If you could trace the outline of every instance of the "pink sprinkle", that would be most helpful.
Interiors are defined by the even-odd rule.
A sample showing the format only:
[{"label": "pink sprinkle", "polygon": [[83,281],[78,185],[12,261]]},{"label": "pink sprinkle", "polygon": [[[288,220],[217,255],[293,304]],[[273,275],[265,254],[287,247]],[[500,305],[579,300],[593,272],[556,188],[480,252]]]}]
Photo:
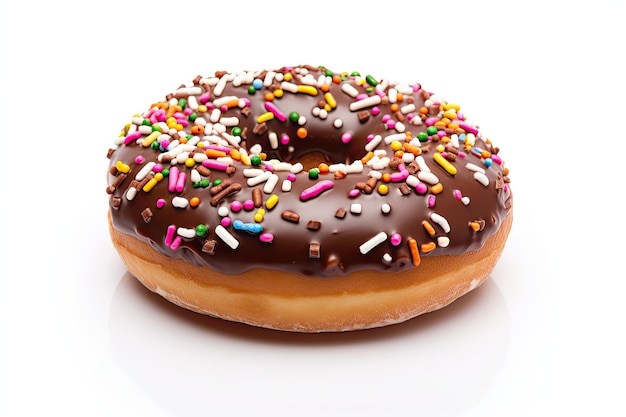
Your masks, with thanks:
[{"label": "pink sprinkle", "polygon": [[254,208],[254,202],[251,200],[245,200],[243,204],[243,208],[247,211],[253,210]]},{"label": "pink sprinkle", "polygon": [[167,246],[171,246],[176,230],[176,226],[175,225],[171,225],[169,226],[168,226],[165,239],[165,243]]},{"label": "pink sprinkle", "polygon": [[436,196],[432,194],[428,196],[427,201],[427,205],[430,209],[431,208],[435,207],[436,201]]},{"label": "pink sprinkle", "polygon": [[200,102],[203,104],[210,100],[210,96],[208,92],[206,92],[200,96]]},{"label": "pink sprinkle", "polygon": [[274,235],[270,233],[264,233],[259,236],[259,240],[265,243],[272,243],[274,238]]},{"label": "pink sprinkle", "polygon": [[158,199],[156,203],[157,208],[159,208],[159,209],[164,207],[166,203],[165,199]]},{"label": "pink sprinkle", "polygon": [[169,192],[173,192],[176,190],[176,186],[178,179],[179,174],[179,170],[176,166],[172,166],[170,170],[170,172],[168,180],[168,188]]},{"label": "pink sprinkle", "polygon": [[381,112],[380,108],[375,106],[371,110],[371,114],[375,116],[377,116]]},{"label": "pink sprinkle", "polygon": [[265,107],[269,112],[273,113],[276,118],[282,122],[286,122],[287,116],[281,112],[275,104],[271,102],[267,101],[265,103]]},{"label": "pink sprinkle", "polygon": [[292,182],[295,182],[297,177],[296,176],[295,174],[291,173],[289,175],[288,173],[287,179]]},{"label": "pink sprinkle", "polygon": [[177,236],[174,240],[170,246],[170,247],[172,250],[176,250],[180,245],[182,241],[182,237],[181,236]]},{"label": "pink sprinkle", "polygon": [[164,171],[163,170],[163,166],[160,164],[158,163],[153,166],[152,171],[156,173]]},{"label": "pink sprinkle", "polygon": [[425,123],[426,126],[433,126],[439,119],[435,117],[429,117],[431,118],[427,118],[424,123]]},{"label": "pink sprinkle", "polygon": [[408,170],[404,169],[399,172],[395,172],[390,175],[390,178],[392,182],[400,182],[405,180],[409,175],[409,174]]},{"label": "pink sprinkle", "polygon": [[385,123],[389,121],[390,119],[391,121],[391,116],[389,114],[385,114],[382,118],[382,122]]},{"label": "pink sprinkle", "polygon": [[369,97],[369,95],[365,93],[364,93],[357,95],[355,98],[355,100],[359,101]]},{"label": "pink sprinkle", "polygon": [[345,144],[349,143],[352,139],[352,134],[347,132],[343,134],[341,138],[342,142]]},{"label": "pink sprinkle", "polygon": [[415,188],[418,193],[423,195],[424,194],[428,191],[427,186],[423,183],[421,182],[417,184]]},{"label": "pink sprinkle", "polygon": [[391,244],[394,246],[398,246],[402,241],[402,237],[399,233],[395,233],[391,235],[390,240]]},{"label": "pink sprinkle", "polygon": [[227,217],[223,217],[221,220],[221,224],[223,227],[227,227],[230,226],[232,221],[231,218]]},{"label": "pink sprinkle", "polygon": [[139,155],[135,158],[135,163],[138,164],[142,164],[145,160],[145,158],[143,156]]},{"label": "pink sprinkle", "polygon": [[389,120],[386,124],[387,128],[390,129],[394,129],[395,127],[395,121],[391,120]]},{"label": "pink sprinkle", "polygon": [[453,189],[453,194],[456,199],[461,200],[462,198],[462,194],[460,190],[456,189],[454,191]]},{"label": "pink sprinkle", "polygon": [[466,158],[466,156],[467,156],[465,152],[459,151],[458,156],[458,157],[462,158]]},{"label": "pink sprinkle", "polygon": [[354,189],[349,192],[349,197],[354,198],[355,198],[360,195],[360,190],[356,189]]},{"label": "pink sprinkle", "polygon": [[186,173],[184,172],[180,172],[178,176],[178,180],[177,180],[175,188],[177,192],[181,192],[184,190],[186,178]]},{"label": "pink sprinkle", "polygon": [[300,201],[306,201],[313,198],[318,196],[325,191],[334,188],[334,183],[329,180],[323,180],[310,187],[304,190],[300,195]]},{"label": "pink sprinkle", "polygon": [[501,159],[498,155],[494,154],[492,154],[491,157],[492,161],[497,164],[500,165],[502,164],[502,160]]},{"label": "pink sprinkle", "polygon": [[281,143],[281,144],[286,145],[290,142],[290,139],[288,135],[286,134],[282,134],[280,139]]},{"label": "pink sprinkle", "polygon": [[243,205],[241,203],[241,202],[234,200],[236,201],[231,202],[230,209],[234,212],[239,212],[243,207]]},{"label": "pink sprinkle", "polygon": [[440,138],[444,138],[442,137],[446,136],[446,132],[442,130],[438,130],[437,134],[439,137]]},{"label": "pink sprinkle", "polygon": [[126,145],[127,145],[140,138],[143,135],[138,131],[136,131],[126,136],[123,143]]},{"label": "pink sprinkle", "polygon": [[465,123],[458,123],[459,127],[469,133],[478,134],[478,130]]},{"label": "pink sprinkle", "polygon": [[220,170],[221,171],[225,171],[227,170],[229,165],[228,164],[219,162],[215,160],[209,159],[205,159],[207,160],[202,161],[202,165],[210,169]]}]

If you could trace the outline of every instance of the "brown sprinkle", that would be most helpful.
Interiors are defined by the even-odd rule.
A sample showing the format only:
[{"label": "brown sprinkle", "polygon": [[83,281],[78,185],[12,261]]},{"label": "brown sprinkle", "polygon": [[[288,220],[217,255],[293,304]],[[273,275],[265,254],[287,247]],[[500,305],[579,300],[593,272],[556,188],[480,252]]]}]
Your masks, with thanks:
[{"label": "brown sprinkle", "polygon": [[260,188],[253,188],[252,191],[252,200],[255,208],[259,208],[263,205],[263,201],[262,192]]},{"label": "brown sprinkle", "polygon": [[343,219],[346,215],[346,210],[342,208],[340,208],[336,211],[335,216],[336,218]]},{"label": "brown sprinkle", "polygon": [[307,222],[306,228],[309,230],[316,231],[320,229],[321,227],[321,222],[316,220],[311,220]]},{"label": "brown sprinkle", "polygon": [[202,247],[202,252],[212,255],[215,253],[214,250],[216,245],[216,241],[212,239],[210,239],[205,241]]},{"label": "brown sprinkle", "polygon": [[318,259],[321,257],[320,244],[318,243],[311,243],[309,246],[309,258]]},{"label": "brown sprinkle", "polygon": [[281,214],[281,216],[284,220],[295,223],[298,223],[299,221],[300,216],[296,213],[292,211],[283,211]]},{"label": "brown sprinkle", "polygon": [[153,214],[150,208],[145,208],[141,213],[143,219],[145,223],[149,223],[151,221]]}]

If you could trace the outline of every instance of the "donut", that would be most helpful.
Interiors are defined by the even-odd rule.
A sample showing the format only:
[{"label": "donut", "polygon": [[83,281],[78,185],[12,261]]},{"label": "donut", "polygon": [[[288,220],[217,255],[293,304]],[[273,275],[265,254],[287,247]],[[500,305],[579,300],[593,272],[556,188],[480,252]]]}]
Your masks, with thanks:
[{"label": "donut", "polygon": [[481,285],[490,275],[504,248],[512,223],[512,195],[507,167],[495,146],[459,106],[414,83],[402,83],[358,72],[335,72],[322,66],[302,65],[271,70],[219,72],[184,83],[126,123],[108,151],[107,193],[109,198],[108,219],[112,243],[131,274],[152,291],[181,307],[206,315],[265,328],[297,332],[336,332],[372,328],[398,323],[441,308]]}]

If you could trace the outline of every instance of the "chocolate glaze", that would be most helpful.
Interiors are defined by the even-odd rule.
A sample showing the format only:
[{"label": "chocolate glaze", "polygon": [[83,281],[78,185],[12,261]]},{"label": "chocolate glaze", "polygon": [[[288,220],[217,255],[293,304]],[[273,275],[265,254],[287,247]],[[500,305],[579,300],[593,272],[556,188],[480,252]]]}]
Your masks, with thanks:
[{"label": "chocolate glaze", "polygon": [[[241,105],[222,110],[221,117],[238,117],[242,143],[230,148],[254,150],[261,146],[266,160],[258,167],[247,166],[236,159],[228,172],[211,168],[208,181],[224,180],[243,185],[242,189],[224,198],[215,206],[211,205],[211,187],[194,187],[190,173],[201,164],[188,167],[182,162],[175,166],[187,175],[183,192],[169,192],[167,176],[148,192],[139,189],[134,196],[128,193],[137,174],[150,161],[157,162],[164,150],[141,146],[146,134],[122,144],[130,132],[127,124],[109,155],[108,191],[114,228],[150,243],[160,253],[229,274],[238,274],[254,268],[277,269],[309,276],[328,277],[348,274],[360,270],[400,271],[419,267],[410,250],[409,239],[416,240],[421,256],[454,255],[477,249],[496,231],[511,207],[511,194],[506,170],[497,156],[497,151],[478,131],[473,147],[463,143],[464,132],[478,130],[475,126],[461,128],[451,125],[440,127],[441,135],[433,134],[423,143],[416,139],[433,121],[443,119],[447,103],[422,89],[419,84],[401,86],[355,74],[332,73],[325,68],[307,67],[280,68],[272,82],[253,92],[249,90],[253,79],[265,81],[267,71],[258,71],[240,84],[235,74],[220,73],[213,77],[197,77],[194,81],[196,101],[210,107],[204,113],[187,94],[190,87],[183,87],[168,96],[161,104],[175,105],[182,97],[185,108],[194,107],[195,121],[186,115],[189,125],[180,131],[164,129],[174,137],[192,137],[190,128],[201,119],[210,120],[212,103],[218,98],[237,96]],[[259,208],[234,212],[230,202],[252,200],[253,189],[247,186],[244,168],[263,168],[272,159],[294,164],[312,153],[320,152],[330,164],[356,162],[369,153],[364,149],[371,135],[387,135],[410,132],[427,166],[438,178],[443,190],[436,195],[435,207],[427,207],[432,188],[422,195],[403,181],[384,183],[380,178],[371,192],[362,191],[353,197],[348,196],[356,185],[371,180],[371,167],[365,164],[362,172],[349,173],[341,179],[328,172],[313,180],[305,169],[296,174],[290,192],[281,192],[281,185],[290,173],[285,171],[273,171],[280,179],[271,193],[262,193],[264,216],[254,221]],[[433,160],[437,145],[452,146],[447,140],[455,135],[461,138],[457,151],[462,154],[450,163],[459,171],[452,176]],[[181,237],[179,246],[175,249],[165,244],[169,225],[190,229],[200,225],[209,226],[206,236]],[[381,104],[352,112],[348,106],[357,100],[341,90],[344,83],[351,84],[360,94],[381,96]],[[257,118],[268,111],[265,106],[268,91],[276,94],[272,102],[287,119],[283,122],[276,117],[268,122],[258,135]],[[219,207],[226,207],[231,221],[225,228],[239,243],[236,249],[231,248],[215,232],[222,219],[218,211]],[[313,76],[316,94],[286,91],[292,86],[280,84],[285,73],[292,85],[303,85],[303,75]],[[322,180],[331,180],[334,187],[307,201],[301,201],[300,193]],[[415,110],[404,114],[399,110],[393,111],[391,88],[404,91],[398,108],[414,103]],[[358,248],[380,232],[386,232],[386,239],[363,255]],[[195,196],[201,200],[197,207],[176,208],[172,202],[178,196],[190,201]],[[487,187],[475,179],[467,163],[481,167],[489,181]],[[236,230],[232,223],[236,220],[262,228],[261,233]],[[269,138],[272,131],[279,138],[286,134],[290,139],[288,144],[273,148]],[[434,212],[446,219],[450,228],[449,233],[430,217]],[[226,137],[217,131],[199,134],[200,141]],[[322,106],[329,110],[325,119],[313,115],[313,109]],[[292,111],[307,119],[302,126],[288,118]],[[383,141],[375,148],[393,156],[393,149]],[[279,202],[271,210],[264,205],[273,193]],[[392,165],[374,171],[391,174],[401,172]],[[437,233],[431,237],[422,224],[427,220]],[[422,244],[437,243],[436,249],[428,252],[421,250]],[[301,140],[296,133],[299,127],[305,127],[308,135]],[[284,218],[283,211],[297,213],[299,220]],[[219,79],[231,79],[219,95]],[[352,133],[352,140],[346,144],[340,138],[346,132]],[[321,83],[327,83],[332,98],[325,97]],[[272,242],[261,242],[260,234],[272,234]],[[352,203],[361,204],[361,214],[351,212]],[[383,183],[389,187],[384,196],[376,188]],[[130,168],[123,173],[115,166],[120,162]],[[453,190],[471,200],[465,205]],[[445,241],[438,242],[437,237],[449,237],[449,245],[445,248]],[[474,221],[481,229],[475,232],[468,224]],[[385,203],[391,208],[389,214],[380,209]],[[226,126],[226,134],[234,133],[233,126]],[[429,109],[429,115],[418,112],[421,107]],[[170,163],[160,162],[164,169],[172,168]],[[159,199],[166,201],[161,209],[156,205]],[[138,117],[132,122],[140,125],[144,117]],[[344,123],[339,127],[332,125],[338,119]],[[345,210],[345,216],[337,216],[338,210]],[[407,160],[403,165],[414,173]],[[489,155],[496,161],[488,166]],[[201,96],[209,91],[209,101]],[[337,106],[330,106],[333,97]],[[252,188],[264,188],[262,183]]]}]

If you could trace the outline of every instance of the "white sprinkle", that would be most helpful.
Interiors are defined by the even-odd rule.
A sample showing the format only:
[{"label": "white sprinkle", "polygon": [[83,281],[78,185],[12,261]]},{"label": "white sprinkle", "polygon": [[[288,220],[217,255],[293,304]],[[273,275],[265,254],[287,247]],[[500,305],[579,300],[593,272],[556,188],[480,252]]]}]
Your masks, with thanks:
[{"label": "white sprinkle", "polygon": [[272,149],[277,149],[279,145],[278,138],[277,134],[274,132],[270,132],[268,135],[269,142]]},{"label": "white sprinkle", "polygon": [[202,88],[197,86],[193,86],[195,87],[187,87],[179,88],[174,94],[175,97],[180,98],[194,95],[198,95],[202,94]]},{"label": "white sprinkle", "polygon": [[259,144],[255,144],[249,148],[249,155],[258,155],[262,153],[263,149],[261,145]]},{"label": "white sprinkle", "polygon": [[358,203],[352,203],[350,207],[350,212],[354,214],[360,214],[362,211],[362,205]]},{"label": "white sprinkle", "polygon": [[285,81],[284,80],[281,84],[281,89],[292,93],[297,93],[298,91],[298,86],[295,84]]},{"label": "white sprinkle", "polygon": [[439,183],[439,181],[438,177],[434,174],[430,172],[418,171],[417,176],[420,180],[430,185],[434,185],[438,183]]},{"label": "white sprinkle", "polygon": [[347,166],[346,167],[346,171],[344,171],[348,174],[355,173],[361,173],[363,170],[363,165],[361,161],[362,160],[356,160],[351,164]]},{"label": "white sprinkle", "polygon": [[172,204],[174,207],[183,209],[187,207],[189,205],[189,201],[185,198],[179,196],[175,196],[172,200]]},{"label": "white sprinkle", "polygon": [[290,173],[296,174],[302,171],[304,168],[302,164],[302,163],[297,162],[299,163],[293,164],[290,170]]},{"label": "white sprinkle", "polygon": [[396,122],[394,127],[396,131],[401,132],[405,132],[405,125],[401,122]]},{"label": "white sprinkle", "polygon": [[220,217],[224,217],[228,216],[229,212],[228,208],[224,206],[221,206],[218,210],[218,214]]},{"label": "white sprinkle", "polygon": [[416,156],[415,161],[418,165],[420,171],[423,172],[431,172],[430,168],[427,165],[423,157],[424,156],[418,155],[420,156]]},{"label": "white sprinkle", "polygon": [[191,238],[195,237],[195,229],[186,228],[180,227],[178,227],[177,230],[177,234],[183,237],[187,238]]},{"label": "white sprinkle", "polygon": [[338,129],[342,127],[343,126],[343,122],[342,119],[335,119],[333,122],[333,126]]},{"label": "white sprinkle", "polygon": [[450,244],[450,240],[449,237],[445,236],[439,236],[437,239],[437,244],[439,247],[446,248]]},{"label": "white sprinkle", "polygon": [[222,105],[227,103],[231,101],[238,100],[238,97],[236,96],[225,96],[223,97],[215,99],[212,103],[217,109],[218,110]]},{"label": "white sprinkle", "polygon": [[273,71],[268,71],[265,76],[264,81],[264,86],[268,87],[273,83],[276,73]]},{"label": "white sprinkle", "polygon": [[290,163],[286,162],[280,162],[276,160],[272,160],[271,166],[274,172],[287,172],[291,170],[292,166]]},{"label": "white sprinkle", "polygon": [[408,152],[404,152],[402,156],[402,160],[405,164],[409,164],[415,160],[415,155],[412,153]]},{"label": "white sprinkle", "polygon": [[208,157],[205,153],[202,153],[198,152],[193,155],[193,158],[194,162],[199,163],[200,163],[205,160],[209,158]]},{"label": "white sprinkle", "polygon": [[152,161],[148,162],[136,175],[134,180],[141,181],[149,174],[156,163]]},{"label": "white sprinkle", "polygon": [[368,107],[374,106],[380,104],[381,102],[381,97],[377,95],[373,95],[368,97],[361,100],[350,103],[349,107],[351,111],[356,111],[364,109]]},{"label": "white sprinkle", "polygon": [[381,205],[381,209],[382,213],[386,214],[390,213],[391,209],[390,205],[388,203],[384,203]]},{"label": "white sprinkle", "polygon": [[329,172],[333,173],[338,171],[342,171],[345,172],[346,166],[346,165],[342,163],[337,163],[339,164],[333,164],[329,166]]},{"label": "white sprinkle", "polygon": [[450,231],[450,227],[448,221],[442,216],[436,213],[431,213],[430,217],[432,221],[439,225],[444,231],[445,233],[449,233]]},{"label": "white sprinkle", "polygon": [[450,142],[455,148],[459,148],[459,138],[457,134],[452,134],[450,137]]},{"label": "white sprinkle", "polygon": [[469,205],[470,201],[470,198],[466,196],[465,196],[461,198],[461,202],[465,205]]},{"label": "white sprinkle", "polygon": [[263,192],[267,194],[271,194],[276,186],[279,180],[279,176],[275,174],[271,174],[269,178],[263,188]]},{"label": "white sprinkle", "polygon": [[188,106],[193,110],[197,110],[198,108],[198,103],[197,99],[195,95],[191,95],[193,96],[188,97]]},{"label": "white sprinkle", "polygon": [[397,101],[397,90],[394,88],[390,88],[388,94],[389,102],[392,103],[396,103]]},{"label": "white sprinkle", "polygon": [[385,253],[382,258],[384,264],[389,264],[391,263],[393,259],[392,257],[389,253]]},{"label": "white sprinkle", "polygon": [[152,126],[143,125],[138,127],[138,131],[144,135],[150,135],[152,132]]},{"label": "white sprinkle", "polygon": [[402,94],[406,96],[413,94],[414,92],[412,87],[408,85],[398,83],[398,84],[395,85],[395,88]]},{"label": "white sprinkle", "polygon": [[372,178],[374,178],[378,180],[382,179],[383,174],[381,171],[377,171],[374,170],[370,171],[368,175]]},{"label": "white sprinkle", "polygon": [[292,181],[285,179],[282,183],[281,189],[283,192],[287,192],[291,191],[292,185]]},{"label": "white sprinkle", "polygon": [[133,187],[129,187],[126,193],[126,197],[128,201],[132,201],[136,195],[137,193],[137,189]]},{"label": "white sprinkle", "polygon": [[358,90],[356,89],[351,85],[347,83],[342,83],[342,87],[341,88],[343,92],[350,96],[354,98],[355,97],[359,94]]},{"label": "white sprinkle", "polygon": [[233,235],[228,232],[228,230],[221,225],[217,225],[219,226],[216,226],[215,231],[216,235],[222,239],[231,249],[235,249],[239,246],[239,242],[237,240]]},{"label": "white sprinkle", "polygon": [[420,183],[419,179],[413,175],[409,175],[406,179],[406,184],[414,188]]},{"label": "white sprinkle", "polygon": [[471,171],[476,172],[485,173],[485,170],[482,168],[476,165],[471,163],[468,163],[464,166]]},{"label": "white sprinkle", "polygon": [[479,172],[475,172],[474,175],[474,179],[475,179],[479,182],[485,187],[489,185],[489,180],[487,176],[483,173]]},{"label": "white sprinkle", "polygon": [[390,144],[394,141],[400,141],[404,142],[406,138],[406,134],[402,133],[395,133],[397,134],[392,134],[387,136],[384,138],[385,144],[389,145]]},{"label": "white sprinkle", "polygon": [[373,249],[373,248],[387,240],[387,234],[384,232],[380,232],[359,247],[359,250],[361,254],[366,254]]},{"label": "white sprinkle", "polygon": [[247,168],[243,170],[243,173],[244,177],[249,178],[255,177],[264,173],[265,171],[261,169],[255,168]]},{"label": "white sprinkle", "polygon": [[236,117],[222,117],[219,119],[219,123],[225,126],[229,127],[238,126],[239,124],[239,119]]},{"label": "white sprinkle", "polygon": [[248,186],[252,187],[262,183],[266,181],[271,177],[272,173],[273,172],[267,171],[261,174],[254,177],[248,179],[247,182]]},{"label": "white sprinkle", "polygon": [[200,174],[197,169],[192,169],[190,176],[190,179],[193,184],[202,180],[202,178]]},{"label": "white sprinkle", "polygon": [[380,144],[382,140],[382,136],[378,135],[375,135],[372,139],[372,140],[368,142],[365,146],[365,150],[368,151],[372,151]]},{"label": "white sprinkle", "polygon": [[400,108],[401,113],[403,114],[407,114],[415,111],[416,109],[416,108],[415,104],[408,104]]},{"label": "white sprinkle", "polygon": [[221,111],[218,105],[218,107],[213,109],[211,112],[209,119],[211,122],[212,123],[216,123],[220,120],[221,116]]}]

